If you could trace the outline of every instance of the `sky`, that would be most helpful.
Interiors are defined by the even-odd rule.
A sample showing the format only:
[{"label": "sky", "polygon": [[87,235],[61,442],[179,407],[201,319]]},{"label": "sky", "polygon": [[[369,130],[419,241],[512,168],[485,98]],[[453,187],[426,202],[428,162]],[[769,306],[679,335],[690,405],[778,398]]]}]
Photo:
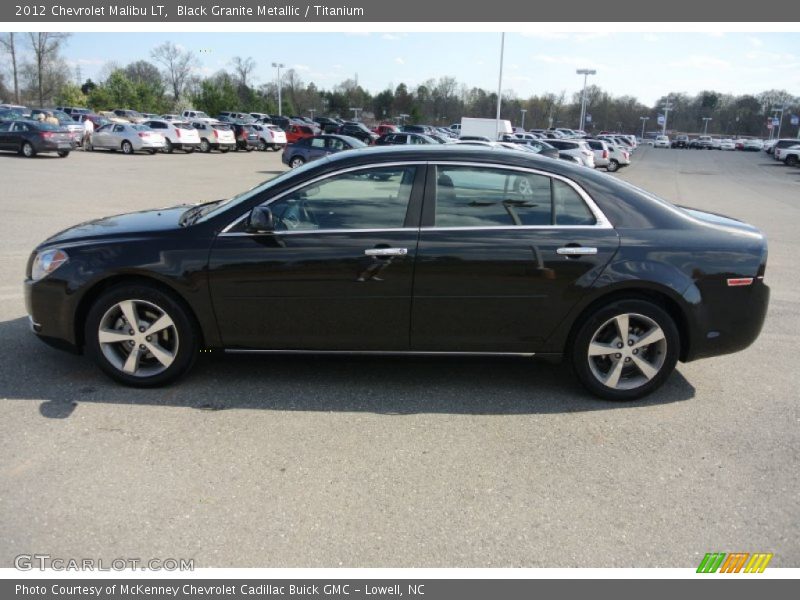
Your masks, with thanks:
[{"label": "sky", "polygon": [[[503,90],[512,90],[520,97],[549,92],[573,94],[582,87],[582,77],[575,74],[576,68],[594,68],[598,72],[588,80],[616,96],[631,95],[650,106],[668,92],[686,92],[691,94],[707,89],[734,94],[755,93],[776,87],[800,96],[800,33],[636,33],[620,32],[576,33],[540,33],[506,33]],[[151,49],[168,40],[198,54],[201,76],[229,67],[232,56],[253,57],[257,64],[253,79],[258,85],[275,79],[274,61],[295,69],[303,80],[327,89],[348,78],[358,77],[359,84],[374,93],[403,82],[412,87],[431,78],[449,75],[466,84],[492,90],[497,89],[501,34],[475,32],[421,33],[97,33],[73,32],[63,52],[71,66],[80,66],[82,78],[96,78],[105,63],[112,60],[122,65],[141,59],[149,60]]]}]

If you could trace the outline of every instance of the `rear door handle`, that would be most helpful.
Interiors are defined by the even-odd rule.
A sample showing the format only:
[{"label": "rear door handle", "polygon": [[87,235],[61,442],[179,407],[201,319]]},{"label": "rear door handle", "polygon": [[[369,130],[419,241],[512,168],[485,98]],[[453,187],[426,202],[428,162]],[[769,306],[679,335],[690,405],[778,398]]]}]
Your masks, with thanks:
[{"label": "rear door handle", "polygon": [[405,248],[374,248],[364,250],[364,254],[367,256],[385,257],[386,256],[402,256],[407,255],[409,249]]},{"label": "rear door handle", "polygon": [[597,255],[598,249],[594,247],[572,246],[568,246],[566,247],[562,247],[557,249],[557,254],[567,256]]}]

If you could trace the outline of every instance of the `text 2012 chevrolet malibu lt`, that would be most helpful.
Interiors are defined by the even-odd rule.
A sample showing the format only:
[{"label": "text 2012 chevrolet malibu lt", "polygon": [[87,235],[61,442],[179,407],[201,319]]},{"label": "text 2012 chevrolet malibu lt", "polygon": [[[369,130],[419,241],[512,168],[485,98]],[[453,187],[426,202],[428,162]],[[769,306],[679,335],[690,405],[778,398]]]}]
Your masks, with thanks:
[{"label": "text 2012 chevrolet malibu lt", "polygon": [[680,360],[685,361],[742,350],[757,338],[766,314],[770,289],[763,282],[767,257],[766,238],[753,226],[713,214],[680,208],[607,175],[556,161],[507,150],[444,145],[363,149],[344,152],[290,171],[229,200],[121,215],[85,223],[52,236],[32,252],[27,268],[26,299],[33,330],[52,345],[86,351],[111,378],[134,387],[167,384],[187,372],[201,349],[330,352],[515,354],[567,358],[581,382],[594,394],[612,400],[634,399],[659,388]]}]

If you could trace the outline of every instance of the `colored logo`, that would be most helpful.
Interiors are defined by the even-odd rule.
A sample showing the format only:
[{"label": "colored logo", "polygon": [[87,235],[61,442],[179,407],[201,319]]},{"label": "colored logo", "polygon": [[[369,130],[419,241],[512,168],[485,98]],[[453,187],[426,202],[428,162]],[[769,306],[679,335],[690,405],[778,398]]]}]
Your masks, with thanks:
[{"label": "colored logo", "polygon": [[706,553],[696,571],[698,573],[763,573],[773,556],[773,553]]}]

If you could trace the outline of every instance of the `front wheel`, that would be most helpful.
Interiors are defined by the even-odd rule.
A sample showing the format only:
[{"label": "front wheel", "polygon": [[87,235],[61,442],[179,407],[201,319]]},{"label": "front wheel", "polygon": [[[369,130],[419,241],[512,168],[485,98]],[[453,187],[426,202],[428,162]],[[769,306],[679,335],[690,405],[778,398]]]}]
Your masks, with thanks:
[{"label": "front wheel", "polygon": [[611,159],[606,167],[608,172],[616,172],[619,168],[619,162],[615,159]]},{"label": "front wheel", "polygon": [[60,158],[64,158],[70,155],[70,151],[62,150],[63,151],[58,151],[57,154]]},{"label": "front wheel", "polygon": [[21,148],[21,151],[24,156],[28,158],[36,157],[36,151],[32,144],[28,142],[24,142]]},{"label": "front wheel", "polygon": [[207,139],[202,139],[200,145],[200,151],[204,153],[209,153],[211,150],[211,145]]},{"label": "front wheel", "polygon": [[126,140],[122,142],[121,147],[122,152],[127,155],[133,154],[134,150],[132,144],[128,141]]},{"label": "front wheel", "polygon": [[646,300],[619,300],[595,310],[581,324],[572,339],[571,354],[572,367],[582,384],[591,392],[602,399],[616,401],[634,400],[650,393],[660,387],[672,372],[677,362],[679,350],[679,334],[673,318],[660,306]]},{"label": "front wheel", "polygon": [[305,163],[305,160],[301,157],[297,156],[297,157],[292,158],[290,162],[290,167],[293,168],[297,168],[301,166]]},{"label": "front wheel", "polygon": [[162,149],[162,152],[169,154],[173,153],[174,149],[174,146],[171,141],[167,138],[166,140],[165,138],[165,143]]},{"label": "front wheel", "polygon": [[261,151],[266,151],[268,146],[266,142],[262,139],[263,140],[259,140],[258,145],[258,150]]},{"label": "front wheel", "polygon": [[87,352],[106,375],[123,384],[138,387],[152,387],[167,384],[177,379],[190,369],[198,353],[199,337],[193,321],[182,304],[172,296],[155,287],[145,284],[123,285],[110,288],[92,306],[87,316],[84,332]]},{"label": "front wheel", "polygon": [[792,167],[797,166],[798,164],[798,157],[795,155],[789,155],[785,160],[786,165]]}]

